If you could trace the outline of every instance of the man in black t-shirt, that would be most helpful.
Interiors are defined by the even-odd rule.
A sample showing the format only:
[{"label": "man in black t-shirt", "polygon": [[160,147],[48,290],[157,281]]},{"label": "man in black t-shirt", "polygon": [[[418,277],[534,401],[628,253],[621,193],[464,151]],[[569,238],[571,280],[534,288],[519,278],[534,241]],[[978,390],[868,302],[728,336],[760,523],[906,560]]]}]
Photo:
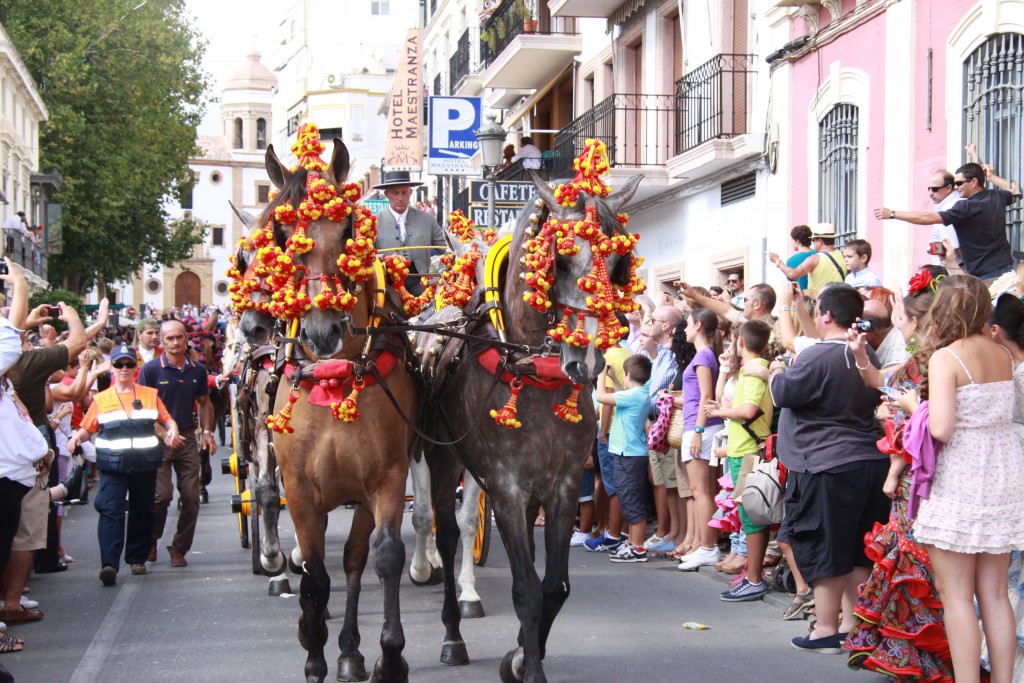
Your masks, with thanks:
[{"label": "man in black t-shirt", "polygon": [[[1020,199],[1015,186],[1006,191],[1007,182],[991,173],[987,174],[980,164],[968,163],[957,169],[954,181],[962,199],[947,210],[936,212],[919,212],[897,211],[883,207],[875,210],[875,218],[882,220],[900,220],[919,225],[952,224],[957,234],[966,272],[988,282],[1013,269],[1013,259],[1010,245],[1006,236],[1006,207]],[[986,178],[997,185],[1000,189],[985,189]]]}]

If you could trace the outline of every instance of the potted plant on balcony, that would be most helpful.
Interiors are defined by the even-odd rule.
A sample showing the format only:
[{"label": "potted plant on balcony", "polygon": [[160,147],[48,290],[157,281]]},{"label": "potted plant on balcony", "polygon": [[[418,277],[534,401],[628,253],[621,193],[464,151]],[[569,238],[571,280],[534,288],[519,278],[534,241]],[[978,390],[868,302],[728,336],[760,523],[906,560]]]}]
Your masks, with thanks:
[{"label": "potted plant on balcony", "polygon": [[517,0],[515,10],[516,16],[522,17],[523,25],[523,33],[535,33],[538,28],[538,21],[535,17],[535,0]]},{"label": "potted plant on balcony", "polygon": [[488,47],[492,55],[496,48],[497,37],[494,27],[489,27],[481,31],[481,39]]}]

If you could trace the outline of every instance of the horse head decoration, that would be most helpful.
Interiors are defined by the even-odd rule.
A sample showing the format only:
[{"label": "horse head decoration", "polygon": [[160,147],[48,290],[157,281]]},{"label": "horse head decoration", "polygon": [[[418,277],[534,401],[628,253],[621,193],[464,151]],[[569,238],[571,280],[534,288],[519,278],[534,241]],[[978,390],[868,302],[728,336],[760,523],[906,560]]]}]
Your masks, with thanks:
[{"label": "horse head decoration", "polygon": [[246,234],[238,241],[232,263],[226,274],[232,281],[229,287],[229,292],[232,310],[239,315],[238,329],[248,343],[254,346],[260,346],[270,342],[275,323],[267,308],[269,304],[270,292],[266,289],[265,278],[256,274],[258,250],[255,240],[266,240],[259,218],[229,201],[230,207],[246,228]]}]

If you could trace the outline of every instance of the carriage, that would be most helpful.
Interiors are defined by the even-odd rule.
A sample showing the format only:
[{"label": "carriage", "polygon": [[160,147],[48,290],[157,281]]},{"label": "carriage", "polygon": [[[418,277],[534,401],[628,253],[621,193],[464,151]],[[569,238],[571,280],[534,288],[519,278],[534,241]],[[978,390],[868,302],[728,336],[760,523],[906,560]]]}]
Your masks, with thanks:
[{"label": "carriage", "polygon": [[[398,587],[406,558],[400,530],[409,466],[424,449],[444,585],[442,663],[461,666],[470,660],[458,626],[464,613],[455,591],[456,488],[464,470],[484,491],[463,501],[462,512],[482,512],[481,552],[489,536],[489,504],[513,568],[513,598],[521,626],[518,646],[509,651],[498,670],[503,681],[542,681],[547,635],[569,591],[567,555],[583,463],[596,435],[593,411],[578,409],[579,396],[603,367],[602,352],[626,334],[614,313],[634,310],[633,295],[642,291],[634,248],[638,236],[627,233],[621,207],[633,196],[639,177],[614,194],[599,178],[609,168],[605,147],[591,140],[576,162],[576,178],[553,189],[535,180],[538,197],[506,234],[476,229],[462,217],[453,217],[451,249],[441,281],[416,298],[403,288],[409,265],[401,256],[377,254],[375,217],[358,203],[359,187],[344,183],[349,164],[347,148],[337,139],[330,163],[323,162],[317,128],[305,123],[292,150],[300,162],[288,170],[268,147],[267,170],[279,192],[245,239],[233,270],[232,298],[242,316],[239,329],[251,343],[266,342],[278,321],[288,324],[286,335],[277,335],[272,379],[253,393],[270,398],[259,414],[274,436],[271,449],[287,487],[301,558],[299,642],[307,650],[306,681],[323,681],[327,675],[325,610],[331,580],[324,563],[325,513],[351,500],[357,501],[345,550],[346,610],[339,639],[338,680],[365,680],[368,676],[359,647],[358,599],[373,530],[373,563],[384,590],[384,625],[372,681],[407,681]],[[546,567],[543,582],[533,566],[533,520],[542,504],[546,511]],[[441,308],[429,317],[418,315],[437,297]],[[261,566],[276,565],[280,547],[272,557],[260,552]],[[239,493],[245,498],[236,457]]]}]

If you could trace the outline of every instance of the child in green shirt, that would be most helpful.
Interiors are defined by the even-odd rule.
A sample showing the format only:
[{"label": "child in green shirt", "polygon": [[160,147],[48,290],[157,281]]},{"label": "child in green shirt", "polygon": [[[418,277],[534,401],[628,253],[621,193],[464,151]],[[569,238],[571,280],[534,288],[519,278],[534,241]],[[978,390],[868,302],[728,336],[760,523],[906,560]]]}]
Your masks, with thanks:
[{"label": "child in green shirt", "polygon": [[721,417],[729,420],[726,450],[729,470],[734,483],[734,495],[747,539],[747,576],[739,585],[721,595],[721,599],[730,603],[761,599],[768,592],[763,580],[763,564],[769,533],[766,527],[753,525],[739,502],[745,473],[750,471],[758,456],[760,443],[769,435],[773,412],[772,400],[765,380],[747,373],[746,369],[755,364],[767,368],[768,363],[762,356],[767,346],[771,333],[770,325],[760,320],[750,320],[741,325],[736,342],[738,353],[744,364],[735,387],[731,408],[710,403],[705,407],[709,417]]}]

